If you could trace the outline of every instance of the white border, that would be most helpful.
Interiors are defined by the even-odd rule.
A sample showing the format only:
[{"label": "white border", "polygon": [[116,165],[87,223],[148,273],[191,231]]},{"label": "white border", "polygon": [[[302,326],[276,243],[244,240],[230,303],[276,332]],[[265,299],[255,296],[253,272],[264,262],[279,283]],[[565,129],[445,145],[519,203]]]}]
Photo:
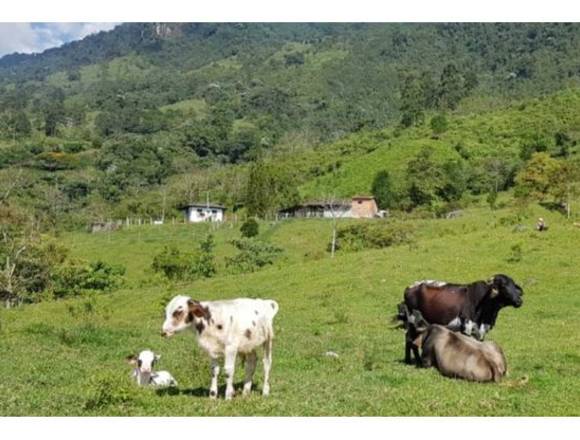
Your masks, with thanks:
[{"label": "white border", "polygon": [[135,21],[208,21],[212,22],[235,21],[251,21],[288,22],[297,21],[386,22],[483,21],[532,21],[536,22],[559,21],[580,21],[580,5],[572,0],[511,0],[360,0],[161,0],[49,0],[28,0],[8,1],[3,2],[0,21],[16,21],[37,22],[41,21],[66,22],[91,21],[96,22]]},{"label": "white border", "polygon": [[8,439],[40,439],[79,440],[103,440],[103,436],[113,439],[160,439],[179,438],[195,440],[242,439],[260,440],[307,439],[329,440],[344,439],[352,440],[373,439],[411,439],[448,440],[452,438],[467,438],[471,440],[485,440],[509,437],[538,439],[551,438],[563,433],[571,434],[577,433],[580,426],[580,419],[576,418],[431,418],[402,417],[388,418],[377,417],[369,418],[332,417],[328,418],[275,418],[218,417],[192,418],[8,418],[0,419],[2,437]]},{"label": "white border", "polygon": [[[17,21],[36,22],[42,21],[65,22],[91,21],[100,22],[133,21],[259,21],[290,22],[294,21],[357,22],[524,21],[580,21],[580,7],[577,2],[560,0],[508,2],[504,0],[484,0],[476,3],[468,0],[399,0],[395,1],[359,0],[355,1],[275,0],[196,0],[164,0],[155,2],[111,0],[61,0],[39,1],[22,0],[3,2],[1,22]],[[551,438],[563,432],[571,434],[580,432],[580,419],[562,418],[314,418],[110,418],[0,418],[0,430],[4,439],[46,438],[100,440],[110,434],[112,438],[155,439],[174,438],[194,439],[249,438],[254,440],[267,439],[302,438],[329,439],[344,438],[357,440],[362,437],[375,438],[447,440],[456,437],[472,440],[486,440],[516,435],[518,439],[530,435],[534,438]]]}]

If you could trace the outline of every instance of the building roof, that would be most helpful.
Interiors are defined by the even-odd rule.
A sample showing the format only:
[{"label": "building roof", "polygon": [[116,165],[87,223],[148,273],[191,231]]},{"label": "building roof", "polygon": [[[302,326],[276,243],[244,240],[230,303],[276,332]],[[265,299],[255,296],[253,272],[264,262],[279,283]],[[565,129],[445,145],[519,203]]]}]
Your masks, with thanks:
[{"label": "building roof", "polygon": [[[303,203],[286,208],[281,210],[281,212],[291,211],[303,208],[315,208],[322,209],[330,207],[330,202],[322,200],[312,200]],[[351,200],[336,200],[332,202],[332,207],[338,207],[351,208]]]},{"label": "building roof", "polygon": [[352,197],[352,200],[374,200],[374,198],[373,196],[361,195],[357,195]]},{"label": "building roof", "polygon": [[180,209],[195,208],[203,208],[218,209],[227,210],[224,206],[213,203],[199,202],[201,203],[192,203],[186,204],[181,206]]}]

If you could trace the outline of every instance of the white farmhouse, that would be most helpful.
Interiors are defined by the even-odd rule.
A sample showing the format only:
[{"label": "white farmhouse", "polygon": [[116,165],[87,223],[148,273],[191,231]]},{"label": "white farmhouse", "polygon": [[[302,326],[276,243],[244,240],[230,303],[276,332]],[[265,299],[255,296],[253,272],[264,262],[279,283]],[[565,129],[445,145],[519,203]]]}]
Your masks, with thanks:
[{"label": "white farmhouse", "polygon": [[182,207],[187,221],[193,223],[208,221],[211,222],[220,222],[224,221],[224,215],[225,207],[220,205],[209,203],[193,203]]}]

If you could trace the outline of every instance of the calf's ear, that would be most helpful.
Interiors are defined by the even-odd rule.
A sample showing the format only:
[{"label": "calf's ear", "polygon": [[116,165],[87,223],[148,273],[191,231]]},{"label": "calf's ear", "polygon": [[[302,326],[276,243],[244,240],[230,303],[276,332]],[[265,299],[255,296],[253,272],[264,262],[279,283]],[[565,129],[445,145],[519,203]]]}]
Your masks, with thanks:
[{"label": "calf's ear", "polygon": [[205,316],[205,312],[203,308],[199,302],[197,301],[188,300],[188,304],[189,312],[191,313],[195,316],[199,318],[203,317]]},{"label": "calf's ear", "polygon": [[132,365],[136,365],[137,363],[137,355],[133,354],[128,356],[127,355],[126,360],[127,362]]}]

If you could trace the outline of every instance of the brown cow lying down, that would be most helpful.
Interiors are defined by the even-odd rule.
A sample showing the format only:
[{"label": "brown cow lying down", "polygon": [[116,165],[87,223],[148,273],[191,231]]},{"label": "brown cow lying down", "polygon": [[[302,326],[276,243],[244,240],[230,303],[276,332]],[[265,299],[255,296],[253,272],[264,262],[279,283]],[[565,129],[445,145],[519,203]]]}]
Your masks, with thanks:
[{"label": "brown cow lying down", "polygon": [[481,342],[458,332],[454,332],[440,325],[429,325],[427,332],[422,335],[422,362],[424,367],[435,366],[444,376],[461,378],[472,381],[483,382],[493,381],[498,382],[506,374],[507,368],[506,360],[503,352],[499,346],[493,342]]}]

